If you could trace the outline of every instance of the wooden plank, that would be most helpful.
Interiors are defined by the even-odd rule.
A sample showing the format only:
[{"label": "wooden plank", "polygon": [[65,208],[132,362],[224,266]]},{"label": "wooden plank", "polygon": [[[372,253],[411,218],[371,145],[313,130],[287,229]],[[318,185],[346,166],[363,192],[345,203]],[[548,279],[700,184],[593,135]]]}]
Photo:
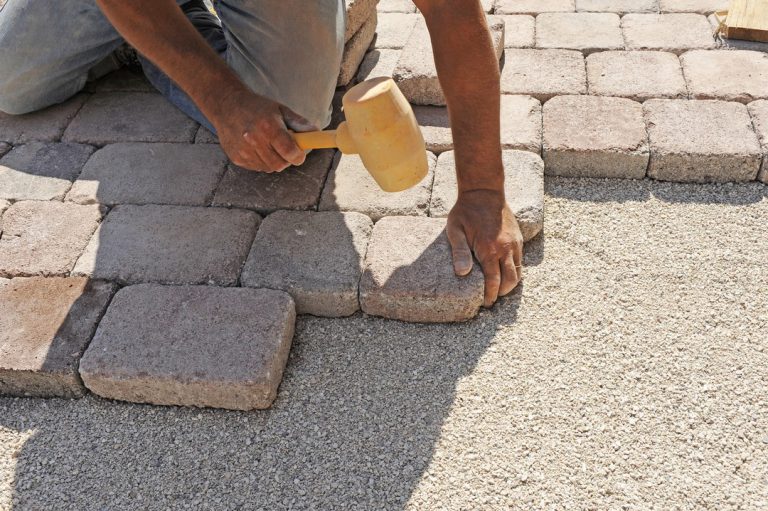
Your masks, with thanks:
[{"label": "wooden plank", "polygon": [[739,39],[762,42],[768,42],[768,0],[731,0],[730,5],[725,23],[726,27],[725,36],[731,39]]}]

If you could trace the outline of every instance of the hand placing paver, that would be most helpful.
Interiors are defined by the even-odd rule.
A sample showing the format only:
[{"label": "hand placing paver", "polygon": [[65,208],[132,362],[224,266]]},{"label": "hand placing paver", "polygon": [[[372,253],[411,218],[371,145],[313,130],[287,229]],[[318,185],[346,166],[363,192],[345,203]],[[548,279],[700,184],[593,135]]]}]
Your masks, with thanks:
[{"label": "hand placing paver", "polygon": [[648,143],[641,104],[625,98],[586,96],[559,96],[545,103],[543,110],[544,125],[543,146],[543,157],[547,174],[574,177],[602,177],[642,179],[645,175],[649,159]]},{"label": "hand placing paver", "polygon": [[483,302],[484,281],[481,270],[476,263],[469,275],[460,278],[454,274],[450,246],[444,230],[446,224],[445,219],[409,217],[387,217],[376,223],[368,249],[360,289],[361,308],[365,313],[404,321],[419,322],[445,322],[464,321],[475,316]]},{"label": "hand placing paver", "polygon": [[[524,151],[509,150],[502,153],[505,177],[505,193],[508,204],[515,215],[524,239],[528,241],[537,235],[543,227],[544,173],[544,163],[539,155]],[[430,217],[446,217],[458,198],[454,151],[450,151],[439,155],[430,205]]]},{"label": "hand placing paver", "polygon": [[699,14],[685,13],[678,14],[627,14],[622,19],[622,26],[627,50],[659,50],[668,51],[679,54],[691,49],[710,49],[716,47],[711,27],[705,16]]},{"label": "hand placing paver", "polygon": [[557,95],[570,94],[587,94],[584,58],[580,51],[553,49],[548,50],[530,49],[506,49],[505,62],[501,74],[501,91],[506,94],[522,94],[529,95],[543,102]]},{"label": "hand placing paver", "polygon": [[242,272],[241,281],[243,286],[279,289],[287,292],[294,298],[297,312],[329,317],[348,316],[359,310],[358,288],[364,258],[373,225],[368,216],[351,212],[301,212],[279,211],[267,217],[260,227]]},{"label": "hand placing paver", "polygon": [[95,149],[90,145],[61,143],[32,142],[18,146],[0,160],[0,198],[16,200],[61,200],[72,185],[72,181],[76,178]]},{"label": "hand placing paver", "polygon": [[241,267],[246,258],[261,218],[254,212],[235,209],[148,205],[144,206],[124,205],[114,208],[99,227],[74,269],[75,274],[124,283],[154,282],[168,284],[204,284],[233,285],[237,283]]},{"label": "hand placing paver", "polygon": [[337,86],[345,86],[349,84],[355,76],[368,48],[374,40],[377,23],[377,15],[375,11],[372,16],[366,20],[362,26],[345,44],[340,70],[337,82]]},{"label": "hand placing paver", "polygon": [[32,141],[56,141],[60,139],[65,129],[86,100],[87,95],[80,94],[63,103],[36,112],[23,115],[9,115],[0,111],[0,141],[16,144],[21,144]]},{"label": "hand placing paver", "polygon": [[655,99],[646,101],[643,105],[649,137],[651,156],[648,171],[649,177],[663,180],[708,182],[729,181],[748,181],[756,179],[761,162],[761,148],[745,105],[739,103],[708,100],[669,100]]},{"label": "hand placing paver", "polygon": [[84,394],[85,390],[78,374],[78,363],[90,340],[116,286],[106,282],[90,281],[84,278],[31,277],[13,279],[0,286],[0,394],[43,397],[78,397]]},{"label": "hand placing paver", "polygon": [[652,98],[683,98],[687,96],[687,88],[678,56],[669,52],[643,51],[609,51],[590,54],[586,60],[589,95],[618,96],[640,101]]},{"label": "hand placing paver", "polygon": [[580,12],[612,12],[621,14],[633,12],[656,12],[658,9],[658,0],[576,0],[576,10]]},{"label": "hand placing paver", "polygon": [[760,174],[757,178],[768,185],[768,155],[768,100],[760,100],[748,104],[748,110],[752,119],[752,122],[760,142],[763,149],[763,157]]},{"label": "hand placing paver", "polygon": [[729,0],[659,0],[660,12],[688,12],[708,14],[718,11],[728,10],[729,4]]},{"label": "hand placing paver", "polygon": [[588,54],[596,51],[615,50],[623,48],[624,42],[620,26],[620,19],[618,15],[613,13],[543,13],[536,17],[535,39],[537,48],[574,49]]},{"label": "hand placing paver", "polygon": [[575,0],[496,0],[494,13],[499,14],[536,14],[546,12],[573,12],[575,9]]},{"label": "hand placing paver", "polygon": [[756,99],[763,99],[768,98],[768,55],[762,52],[737,50],[717,50],[703,51],[689,51],[680,57],[688,87],[692,97],[699,99],[720,99],[747,103]]},{"label": "hand placing paver", "polygon": [[114,298],[80,364],[80,373],[86,386],[95,393],[106,398],[154,404],[211,407],[245,410],[269,407],[275,398],[287,359],[294,331],[295,313],[293,301],[285,292],[263,289],[223,288],[204,286],[181,286],[137,285],[121,289]]},{"label": "hand placing paver", "polygon": [[218,145],[210,144],[120,143],[106,146],[94,154],[85,166],[81,174],[67,195],[67,200],[83,204],[98,203],[109,205],[124,204],[154,204],[207,205],[213,196],[214,190],[225,170],[227,158]]}]

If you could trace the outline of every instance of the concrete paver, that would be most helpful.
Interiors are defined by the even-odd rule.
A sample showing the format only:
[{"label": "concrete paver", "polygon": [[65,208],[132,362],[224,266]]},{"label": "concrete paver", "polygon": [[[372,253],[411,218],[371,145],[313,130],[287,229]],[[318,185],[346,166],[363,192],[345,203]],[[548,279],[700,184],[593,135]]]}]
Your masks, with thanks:
[{"label": "concrete paver", "polygon": [[101,224],[75,266],[74,274],[125,283],[200,284],[233,285],[237,283],[241,267],[246,258],[260,220],[257,214],[250,211],[235,209],[148,205],[122,205],[115,207]]},{"label": "concrete paver", "polygon": [[98,203],[109,205],[124,204],[152,204],[207,205],[212,198],[214,190],[225,170],[227,158],[218,145],[208,144],[120,143],[106,146],[95,153],[88,162],[67,195],[67,200],[83,204]]},{"label": "concrete paver", "polygon": [[0,142],[0,157],[4,155],[12,149],[11,145],[5,142]]},{"label": "concrete paver", "polygon": [[444,230],[446,220],[434,218],[402,217],[388,217],[380,220],[375,225],[366,256],[364,270],[360,285],[360,298],[362,310],[368,314],[406,321],[419,322],[449,322],[466,320],[475,316],[483,302],[483,282],[482,273],[476,263],[468,276],[458,277],[453,273],[450,246]]},{"label": "concrete paver", "polygon": [[621,14],[635,12],[656,12],[658,9],[658,0],[576,0],[576,10],[582,12],[612,12]]},{"label": "concrete paver", "polygon": [[748,110],[752,119],[752,123],[760,141],[763,151],[763,157],[760,174],[757,178],[768,185],[768,155],[768,100],[760,100],[748,104]]},{"label": "concrete paver", "polygon": [[164,286],[145,284],[123,288],[116,294],[80,364],[80,373],[86,386],[96,394],[112,399],[168,405],[201,406],[245,410],[269,407],[275,398],[287,359],[294,331],[295,313],[293,301],[284,292],[264,289],[220,288],[208,286]]},{"label": "concrete paver", "polygon": [[374,11],[374,14],[366,20],[360,28],[345,44],[337,85],[342,86],[348,85],[356,75],[359,67],[367,51],[374,39],[377,23],[377,15]]},{"label": "concrete paver", "polygon": [[360,29],[366,22],[376,15],[377,5],[377,0],[346,0],[345,42],[349,41]]},{"label": "concrete paver", "polygon": [[61,200],[95,149],[90,145],[63,143],[32,142],[16,147],[0,160],[0,198],[16,200]]},{"label": "concrete paver", "polygon": [[681,12],[686,13],[691,12],[696,13],[709,14],[718,11],[728,10],[729,4],[729,0],[659,0],[659,4],[661,12]]},{"label": "concrete paver", "polygon": [[78,397],[86,393],[78,374],[78,363],[96,328],[97,324],[115,289],[114,284],[89,280],[81,277],[59,278],[30,277],[13,279],[0,286],[0,394],[7,395],[45,397]]},{"label": "concrete paver", "polygon": [[504,42],[505,48],[532,48],[535,44],[535,18],[530,15],[501,15],[500,18],[504,20],[505,25]]},{"label": "concrete paver", "polygon": [[203,126],[200,126],[195,136],[194,144],[214,144],[219,143],[218,137],[209,130]]},{"label": "concrete paver", "polygon": [[494,13],[499,14],[536,14],[546,12],[573,12],[575,9],[575,0],[497,0]]},{"label": "concrete paver", "polygon": [[680,58],[689,90],[693,98],[701,99],[720,99],[745,103],[758,99],[768,98],[768,54],[761,52],[737,50],[712,50],[706,51],[701,50],[684,53]]},{"label": "concrete paver", "polygon": [[597,95],[626,97],[637,101],[644,101],[651,98],[687,98],[687,88],[678,56],[668,52],[644,51],[598,52],[588,56],[586,61],[589,94]]},{"label": "concrete paver", "polygon": [[437,154],[453,149],[453,142],[452,135],[447,107],[437,106],[427,106],[415,105],[413,108],[414,114],[419,125],[426,144],[427,151]]},{"label": "concrete paver", "polygon": [[378,15],[378,24],[376,28],[376,40],[375,45],[376,49],[402,49],[405,45],[420,15],[408,13],[382,13]]},{"label": "concrete paver", "polygon": [[373,225],[367,216],[352,212],[311,212],[279,211],[267,217],[260,227],[242,272],[241,281],[244,286],[280,289],[290,294],[295,301],[297,313],[331,317],[348,316],[359,310],[358,287],[364,258]]},{"label": "concrete paver", "polygon": [[368,52],[365,57],[358,70],[357,81],[360,82],[372,78],[384,76],[385,77],[392,77],[396,66],[401,54],[401,50],[387,49],[375,49]]},{"label": "concrete paver", "polygon": [[0,141],[7,142],[15,145],[33,141],[59,141],[66,127],[83,105],[88,96],[80,94],[69,100],[37,112],[21,115],[9,115],[0,111]]},{"label": "concrete paver", "polygon": [[572,50],[548,49],[506,49],[505,54],[505,63],[501,73],[501,91],[506,94],[520,94],[529,95],[543,102],[557,95],[586,93],[586,76],[584,58],[581,52]]},{"label": "concrete paver", "polygon": [[633,13],[622,16],[622,28],[625,40],[626,48],[630,50],[657,50],[668,51],[679,54],[692,49],[712,49],[717,46],[712,34],[711,26],[704,15],[689,13],[655,14],[645,14]]},{"label": "concrete paver", "polygon": [[761,149],[745,104],[708,100],[647,100],[643,106],[649,137],[651,157],[647,175],[657,179],[675,181],[747,181],[756,179],[761,163]]},{"label": "concrete paver", "polygon": [[412,0],[379,0],[377,7],[378,13],[390,12],[416,13],[416,8]]},{"label": "concrete paver", "polygon": [[622,49],[624,45],[619,16],[614,13],[596,13],[581,12],[577,13],[542,13],[536,17],[535,39],[537,48],[548,48],[571,49],[579,50],[587,54],[597,51],[614,50]]},{"label": "concrete paver", "polygon": [[544,129],[543,142],[543,157],[547,174],[574,177],[605,177],[642,179],[645,175],[649,159],[648,142],[641,103],[623,98],[588,96],[559,96],[546,103],[543,108]]}]

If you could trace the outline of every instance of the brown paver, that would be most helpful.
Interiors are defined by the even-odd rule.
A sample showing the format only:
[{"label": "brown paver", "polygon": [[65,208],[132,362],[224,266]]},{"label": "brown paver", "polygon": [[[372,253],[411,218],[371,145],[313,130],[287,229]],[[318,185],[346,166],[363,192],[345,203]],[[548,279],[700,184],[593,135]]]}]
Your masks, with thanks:
[{"label": "brown paver", "polygon": [[114,92],[97,94],[91,96],[64,132],[63,141],[102,145],[119,142],[193,142],[198,125],[159,94],[135,92]]},{"label": "brown paver", "polygon": [[624,45],[619,16],[614,13],[543,13],[536,17],[535,39],[537,48],[577,49],[587,54],[597,51],[621,49]]},{"label": "brown paver", "polygon": [[660,12],[689,13],[696,13],[709,14],[717,11],[728,10],[729,4],[729,0],[659,0]]},{"label": "brown paver", "polygon": [[372,78],[384,76],[385,77],[393,77],[395,67],[401,55],[401,50],[387,49],[380,50],[375,49],[368,52],[365,57],[359,68],[356,81],[360,82]]},{"label": "brown paver", "polygon": [[624,35],[626,48],[630,50],[657,50],[668,51],[679,54],[691,49],[711,49],[717,47],[712,34],[711,27],[705,16],[700,14],[686,13],[660,14],[644,14],[634,13],[625,15],[622,19],[622,27]]},{"label": "brown paver", "polygon": [[651,157],[648,173],[649,177],[664,180],[709,182],[716,181],[747,181],[756,179],[761,161],[761,149],[746,106],[740,103],[708,100],[669,100],[655,99],[646,101],[643,106],[649,135]]},{"label": "brown paver", "polygon": [[505,48],[530,48],[534,46],[535,42],[535,18],[530,15],[501,15],[500,18],[504,20],[505,25],[504,42]]},{"label": "brown paver", "polygon": [[494,12],[497,14],[536,14],[546,12],[573,12],[575,9],[575,0],[497,0],[495,6]]},{"label": "brown paver", "polygon": [[205,205],[210,202],[215,188],[226,167],[227,158],[217,144],[173,144],[121,143],[109,145],[96,152],[89,161],[67,195],[67,200],[83,204],[99,203],[108,205],[123,204],[158,204]]},{"label": "brown paver", "polygon": [[39,142],[32,142],[16,147],[0,160],[0,197],[15,200],[43,200],[62,199],[94,150],[92,146],[80,144]]},{"label": "brown paver", "polygon": [[306,210],[315,208],[317,204],[332,162],[335,150],[313,150],[301,166],[289,168],[279,173],[264,173],[248,170],[234,165],[230,165],[215,192],[213,204],[220,206],[231,206],[255,210],[261,213],[266,213],[280,209]]},{"label": "brown paver", "polygon": [[70,272],[97,227],[102,215],[98,206],[92,205],[86,206],[54,201],[19,201],[10,206],[3,215],[3,231],[0,240],[0,276],[4,277],[48,275],[65,275]]},{"label": "brown paver", "polygon": [[260,227],[241,275],[242,286],[284,290],[294,298],[297,312],[329,317],[348,316],[359,310],[358,288],[364,258],[373,225],[372,221],[367,216],[352,212],[312,212],[278,211],[267,217]]},{"label": "brown paver", "polygon": [[611,51],[595,53],[587,57],[586,62],[589,94],[593,95],[626,97],[641,102],[651,98],[687,98],[687,88],[678,56],[669,52],[643,51]]},{"label": "brown paver", "polygon": [[560,96],[548,101],[543,108],[544,127],[543,146],[543,157],[547,174],[574,177],[644,178],[649,159],[647,135],[643,118],[642,105],[630,99],[592,96]]},{"label": "brown paver", "polygon": [[78,364],[115,289],[115,284],[90,280],[80,277],[32,277],[12,279],[0,286],[0,394],[20,396],[79,398],[85,390],[78,374]]},{"label": "brown paver", "polygon": [[375,45],[377,49],[402,49],[405,45],[414,27],[419,15],[412,13],[383,13],[378,15],[378,24],[376,28],[376,41]]},{"label": "brown paver", "polygon": [[621,14],[635,12],[656,12],[658,9],[658,0],[576,0],[576,10],[582,12],[612,12]]},{"label": "brown paver", "polygon": [[376,14],[377,5],[377,0],[346,0],[345,42],[349,41],[352,36],[360,30],[360,28]]},{"label": "brown paver", "polygon": [[9,115],[0,111],[0,140],[16,145],[32,141],[56,141],[60,139],[67,126],[81,108],[87,97],[86,95],[80,94],[64,102],[36,112],[22,115]]},{"label": "brown paver", "polygon": [[475,316],[483,302],[484,284],[481,269],[475,264],[470,274],[464,277],[457,277],[453,272],[450,246],[445,231],[445,219],[408,217],[387,217],[376,223],[368,249],[360,289],[361,308],[365,313],[399,320],[417,322],[450,322],[467,320]]},{"label": "brown paver", "polygon": [[241,267],[246,258],[260,220],[257,214],[250,211],[235,209],[148,205],[122,205],[114,208],[102,223],[75,266],[74,274],[127,283],[151,282],[167,284],[202,284],[233,285],[237,283]]},{"label": "brown paver", "polygon": [[206,286],[163,286],[146,284],[123,288],[116,294],[80,364],[80,374],[86,386],[95,393],[106,398],[154,404],[225,408],[243,410],[268,408],[274,401],[287,359],[294,331],[295,313],[293,301],[285,292],[265,289],[221,288]]},{"label": "brown paver", "polygon": [[760,174],[757,178],[768,185],[768,100],[760,100],[748,104],[748,110],[752,119],[752,122],[764,152]]},{"label": "brown paver", "polygon": [[735,50],[712,50],[708,51],[691,51],[684,54],[680,58],[689,90],[692,96],[698,99],[720,99],[745,103],[758,99],[768,98],[768,55],[762,52]]},{"label": "brown paver", "polygon": [[[543,227],[544,173],[544,163],[539,155],[524,151],[506,150],[502,153],[505,177],[505,193],[508,204],[517,218],[524,240],[528,241],[537,235]],[[446,217],[457,200],[458,194],[454,151],[449,151],[440,155],[438,159],[430,205],[430,217]]]},{"label": "brown paver", "polygon": [[584,58],[581,52],[572,50],[548,49],[507,49],[504,67],[501,73],[501,91],[506,94],[520,94],[529,95],[543,102],[557,95],[586,93],[586,76]]},{"label": "brown paver", "polygon": [[367,51],[374,39],[377,22],[377,14],[375,13],[366,20],[360,28],[345,44],[339,75],[337,81],[337,86],[345,86],[349,84],[356,75],[359,67]]},{"label": "brown paver", "polygon": [[405,191],[392,193],[382,191],[366,169],[357,155],[339,155],[335,161],[322,193],[318,210],[325,211],[355,211],[365,214],[375,221],[383,217],[396,215],[415,216],[426,216],[427,214],[436,158],[432,153],[428,153],[429,163],[429,173],[419,184]]}]

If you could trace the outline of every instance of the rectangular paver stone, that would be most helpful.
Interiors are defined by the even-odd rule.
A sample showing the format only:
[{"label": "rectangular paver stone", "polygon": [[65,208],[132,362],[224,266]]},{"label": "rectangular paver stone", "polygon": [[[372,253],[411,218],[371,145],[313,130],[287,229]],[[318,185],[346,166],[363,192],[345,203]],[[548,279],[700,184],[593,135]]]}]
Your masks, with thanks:
[{"label": "rectangular paver stone", "polygon": [[89,145],[65,143],[31,142],[16,147],[0,160],[0,197],[15,200],[59,200],[63,198],[95,148]]},{"label": "rectangular paver stone", "polygon": [[89,99],[65,131],[63,140],[101,145],[118,142],[192,142],[198,127],[197,123],[188,117],[159,94],[135,92],[96,93]]},{"label": "rectangular paver stone", "polygon": [[[760,100],[748,104],[748,110],[751,116],[754,128],[759,138],[763,151],[763,159],[760,172],[758,179],[768,184],[768,100]],[[3,208],[0,205],[0,210]]]},{"label": "rectangular paver stone", "polygon": [[699,50],[685,53],[680,58],[689,90],[693,98],[701,99],[720,99],[745,103],[758,99],[768,98],[768,54],[762,52],[738,50],[715,50],[705,51]]},{"label": "rectangular paver stone", "polygon": [[90,159],[67,195],[67,200],[83,204],[100,203],[109,205],[122,204],[158,204],[205,205],[211,200],[214,190],[226,168],[227,158],[217,144],[174,144],[120,143],[109,145],[98,151]]},{"label": "rectangular paver stone", "polygon": [[66,128],[86,100],[86,95],[80,94],[64,102],[33,113],[21,115],[9,115],[0,111],[0,141],[8,142],[12,144],[20,144],[32,141],[56,141],[60,139]]},{"label": "rectangular paver stone", "polygon": [[294,298],[297,312],[330,317],[348,316],[359,310],[358,287],[364,258],[373,225],[372,221],[367,216],[352,212],[312,212],[278,211],[267,217],[260,227],[243,270],[241,281],[244,286],[278,289],[288,292]]},{"label": "rectangular paver stone", "polygon": [[376,15],[377,5],[377,0],[346,0],[345,42],[349,40],[371,17]]},{"label": "rectangular paver stone", "polygon": [[78,374],[78,363],[90,340],[115,288],[114,284],[90,280],[80,277],[32,277],[12,279],[0,286],[0,394],[22,396],[49,397],[78,397],[84,394],[85,390]]},{"label": "rectangular paver stone", "polygon": [[376,30],[377,35],[375,45],[376,49],[400,49],[404,47],[414,27],[419,15],[406,13],[383,13],[378,16],[378,24]]},{"label": "rectangular paver stone", "polygon": [[401,50],[387,49],[379,50],[375,49],[368,52],[365,57],[358,70],[357,79],[358,82],[377,77],[392,77],[396,66],[402,52]]},{"label": "rectangular paver stone", "polygon": [[361,308],[365,313],[404,321],[419,322],[446,322],[463,321],[474,317],[482,304],[484,284],[481,270],[476,263],[468,276],[459,277],[454,274],[450,247],[445,231],[446,219],[407,217],[387,217],[376,223],[368,249],[360,289]]},{"label": "rectangular paver stone", "polygon": [[[544,173],[544,163],[539,155],[529,152],[505,149],[502,153],[505,177],[505,195],[510,208],[516,216],[524,240],[528,241],[537,235],[543,227]],[[458,198],[457,183],[454,152],[450,151],[439,155],[430,205],[430,217],[446,217]]]},{"label": "rectangular paver stone", "polygon": [[535,17],[528,15],[501,15],[500,18],[504,20],[505,25],[504,40],[505,48],[529,48],[534,46],[535,42]]},{"label": "rectangular paver stone", "polygon": [[340,152],[335,161],[322,193],[319,207],[320,211],[355,211],[365,214],[375,221],[385,216],[401,215],[410,216],[426,216],[427,214],[436,158],[432,153],[428,153],[429,165],[428,175],[416,186],[401,192],[383,192],[368,172],[357,155],[342,155]]},{"label": "rectangular paver stone", "polygon": [[344,48],[340,71],[337,81],[337,86],[345,86],[349,84],[356,75],[359,67],[367,51],[374,39],[377,22],[377,15],[375,12],[374,15],[367,19],[357,32],[347,41]]},{"label": "rectangular paver stone", "polygon": [[705,16],[691,13],[651,14],[632,13],[625,15],[622,19],[622,27],[624,35],[626,48],[630,50],[659,50],[668,51],[679,54],[691,49],[709,49],[717,47],[713,37],[711,27]]},{"label": "rectangular paver stone", "polygon": [[576,10],[582,12],[612,12],[621,14],[635,12],[656,12],[658,9],[658,0],[576,0]]},{"label": "rectangular paver stone", "polygon": [[575,9],[575,0],[497,0],[494,11],[497,14],[536,14],[546,12],[573,12]]},{"label": "rectangular paver stone", "polygon": [[560,96],[548,101],[543,108],[544,127],[543,156],[547,174],[574,177],[603,177],[640,179],[645,177],[649,159],[649,150],[641,103],[623,98],[588,96]]},{"label": "rectangular paver stone", "polygon": [[122,205],[114,208],[102,223],[75,267],[75,274],[127,283],[153,282],[167,284],[202,284],[235,285],[255,235],[260,218],[254,212],[235,209],[148,205],[144,206]]},{"label": "rectangular paver stone", "polygon": [[729,4],[729,0],[659,0],[660,11],[663,12],[689,13],[689,12],[707,14],[712,13],[717,11],[728,10]]},{"label": "rectangular paver stone", "polygon": [[535,38],[537,48],[544,48],[577,49],[587,54],[597,51],[621,49],[624,45],[619,16],[614,13],[544,13],[536,16],[536,28]]},{"label": "rectangular paver stone", "polygon": [[208,286],[164,286],[145,284],[123,288],[116,294],[80,364],[80,374],[86,386],[96,394],[107,398],[134,402],[244,410],[268,408],[275,399],[288,356],[295,326],[295,311],[292,299],[284,292],[266,289],[220,288]]},{"label": "rectangular paver stone", "polygon": [[589,93],[593,95],[626,97],[638,101],[644,101],[651,98],[682,98],[687,96],[687,90],[678,56],[669,52],[643,51],[611,51],[596,53],[588,56],[586,60],[588,85]]},{"label": "rectangular paver stone", "polygon": [[756,179],[761,161],[761,149],[746,106],[740,103],[708,100],[669,100],[655,99],[646,101],[643,105],[649,135],[651,158],[648,173],[649,177],[663,180],[708,182],[715,181],[747,181]]},{"label": "rectangular paver stone", "polygon": [[214,205],[238,207],[255,210],[261,213],[265,213],[281,209],[306,210],[315,208],[318,202],[325,181],[332,163],[335,150],[313,150],[301,166],[288,168],[280,173],[264,173],[252,171],[233,165],[229,166],[214,195]]},{"label": "rectangular paver stone", "polygon": [[2,234],[0,238],[0,277],[27,276],[50,276],[65,275],[70,272],[96,229],[103,213],[98,206],[92,205],[87,206],[51,201],[21,201],[15,203],[7,209],[3,215]]},{"label": "rectangular paver stone", "polygon": [[501,91],[506,94],[520,94],[529,95],[543,102],[556,95],[573,94],[585,94],[587,90],[584,58],[581,52],[573,50],[549,49],[507,49],[504,66],[501,73]]}]

